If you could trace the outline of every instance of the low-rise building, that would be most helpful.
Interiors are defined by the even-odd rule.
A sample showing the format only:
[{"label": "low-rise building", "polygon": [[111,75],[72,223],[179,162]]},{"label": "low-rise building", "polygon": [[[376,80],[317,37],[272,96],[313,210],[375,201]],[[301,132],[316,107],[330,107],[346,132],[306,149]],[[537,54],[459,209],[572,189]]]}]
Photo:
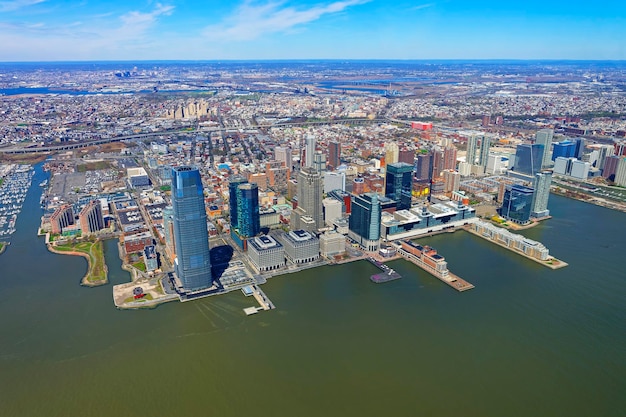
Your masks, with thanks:
[{"label": "low-rise building", "polygon": [[258,271],[263,272],[277,269],[285,266],[285,262],[284,247],[271,236],[267,235],[252,238],[247,240],[248,256],[253,265]]},{"label": "low-rise building", "polygon": [[289,261],[295,264],[305,263],[314,261],[319,258],[320,244],[318,239],[312,234],[304,230],[297,230],[284,233],[281,237],[284,248],[285,256]]}]

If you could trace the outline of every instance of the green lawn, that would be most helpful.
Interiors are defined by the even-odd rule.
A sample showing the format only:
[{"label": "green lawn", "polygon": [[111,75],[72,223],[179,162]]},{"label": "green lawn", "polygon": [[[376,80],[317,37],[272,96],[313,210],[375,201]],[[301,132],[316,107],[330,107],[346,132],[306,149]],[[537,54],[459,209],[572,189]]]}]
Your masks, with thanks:
[{"label": "green lawn", "polygon": [[146,266],[142,259],[141,261],[137,262],[132,264],[132,266],[141,271],[144,272],[146,271]]},{"label": "green lawn", "polygon": [[105,259],[104,261],[103,244],[99,240],[95,242],[86,242],[70,243],[63,245],[55,246],[55,250],[69,252],[73,251],[87,254],[90,259],[90,268],[88,272],[87,279],[90,283],[106,282],[107,278]]}]

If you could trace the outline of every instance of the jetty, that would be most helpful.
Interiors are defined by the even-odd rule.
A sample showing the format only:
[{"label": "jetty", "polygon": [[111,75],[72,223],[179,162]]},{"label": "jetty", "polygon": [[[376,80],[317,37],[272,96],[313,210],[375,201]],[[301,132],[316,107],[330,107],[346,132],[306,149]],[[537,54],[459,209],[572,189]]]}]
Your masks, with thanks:
[{"label": "jetty", "polygon": [[263,310],[268,310],[275,309],[275,306],[263,291],[256,285],[249,285],[241,289],[245,296],[252,296],[256,299],[260,306],[261,307],[254,307],[256,306],[248,307],[243,309],[246,315],[251,315]]},{"label": "jetty", "polygon": [[367,260],[383,272],[376,274],[370,276],[370,280],[375,283],[383,283],[402,278],[402,276],[394,270],[390,268],[386,265],[372,257],[368,257]]},{"label": "jetty", "polygon": [[448,270],[447,263],[442,255],[438,254],[436,250],[429,246],[423,246],[411,241],[401,241],[397,252],[405,259],[411,262],[456,290],[462,292],[474,288],[474,285],[466,281]]}]

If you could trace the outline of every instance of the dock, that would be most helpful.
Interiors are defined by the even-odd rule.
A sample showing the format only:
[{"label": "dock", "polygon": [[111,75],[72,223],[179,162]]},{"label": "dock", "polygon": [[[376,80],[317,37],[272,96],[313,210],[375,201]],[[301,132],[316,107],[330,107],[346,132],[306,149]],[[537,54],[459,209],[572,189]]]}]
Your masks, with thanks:
[{"label": "dock", "polygon": [[390,268],[386,265],[379,261],[371,257],[367,257],[368,261],[382,271],[381,273],[372,275],[370,276],[370,280],[375,283],[383,283],[402,278],[402,276],[394,270]]},{"label": "dock", "polygon": [[458,291],[463,292],[474,288],[474,285],[454,274],[447,269],[447,264],[442,256],[438,254],[433,248],[426,246],[422,246],[409,241],[403,241],[398,249],[398,253],[405,259],[421,268],[428,273]]},{"label": "dock", "polygon": [[256,299],[260,306],[261,307],[254,307],[256,306],[248,307],[243,309],[246,315],[251,315],[263,310],[268,310],[275,309],[275,306],[262,290],[256,285],[250,285],[242,288],[242,292],[247,296],[251,295]]}]

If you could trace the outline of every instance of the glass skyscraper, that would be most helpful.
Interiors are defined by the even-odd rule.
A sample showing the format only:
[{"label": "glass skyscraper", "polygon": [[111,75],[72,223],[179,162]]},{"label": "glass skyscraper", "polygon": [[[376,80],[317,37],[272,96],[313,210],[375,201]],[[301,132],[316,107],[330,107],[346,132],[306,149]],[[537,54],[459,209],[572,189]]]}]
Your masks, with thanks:
[{"label": "glass skyscraper", "polygon": [[536,144],[521,144],[517,146],[516,151],[514,167],[513,171],[532,176],[541,170],[544,152],[544,145]]},{"label": "glass skyscraper", "polygon": [[[535,144],[543,145],[543,150],[541,163],[541,167],[547,167],[551,161],[550,157],[550,153],[554,131],[551,129],[542,129],[536,133],[535,138]],[[531,174],[534,175],[535,173]]]},{"label": "glass skyscraper", "polygon": [[385,188],[385,196],[396,201],[398,210],[407,209],[411,208],[412,187],[413,165],[405,163],[397,163],[387,165]]},{"label": "glass skyscraper", "polygon": [[519,224],[524,224],[530,221],[534,195],[534,190],[528,187],[519,185],[514,185],[507,188],[504,195],[502,207],[499,210],[499,214],[506,219]]},{"label": "glass skyscraper", "polygon": [[382,214],[381,205],[377,193],[367,193],[362,195],[356,195],[352,197],[352,211],[349,220],[349,236],[367,250],[374,251],[378,249],[379,241],[381,233],[381,218]]},{"label": "glass skyscraper", "polygon": [[240,176],[236,176],[229,179],[229,205],[230,221],[231,227],[235,229],[239,229],[237,198],[237,189],[239,185],[247,183],[247,181],[244,177]]},{"label": "glass skyscraper", "polygon": [[175,271],[185,291],[197,291],[211,287],[213,281],[211,271],[210,253],[208,240],[207,219],[204,203],[203,187],[200,174],[197,168],[189,166],[181,166],[172,168],[172,182],[171,186],[172,198],[174,239],[176,248]]},{"label": "glass skyscraper", "polygon": [[237,188],[237,206],[238,232],[240,237],[247,238],[257,236],[261,232],[258,193],[258,185],[255,183],[248,183],[244,184],[240,184]]},{"label": "glass skyscraper", "polygon": [[548,203],[550,192],[550,188],[552,176],[552,172],[542,172],[535,174],[534,191],[531,216],[536,218],[540,218],[549,216]]}]

